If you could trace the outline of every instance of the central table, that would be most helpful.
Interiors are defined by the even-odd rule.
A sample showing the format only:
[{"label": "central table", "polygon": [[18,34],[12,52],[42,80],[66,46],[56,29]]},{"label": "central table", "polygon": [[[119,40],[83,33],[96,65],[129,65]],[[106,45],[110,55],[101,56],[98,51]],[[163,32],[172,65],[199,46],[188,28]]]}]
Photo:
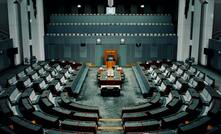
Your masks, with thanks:
[{"label": "central table", "polygon": [[98,69],[97,80],[98,78],[98,84],[100,88],[101,92],[101,95],[120,95],[120,90],[122,89],[122,85],[124,80],[124,73],[122,69],[123,68],[116,67],[118,68],[113,69],[101,68]]}]

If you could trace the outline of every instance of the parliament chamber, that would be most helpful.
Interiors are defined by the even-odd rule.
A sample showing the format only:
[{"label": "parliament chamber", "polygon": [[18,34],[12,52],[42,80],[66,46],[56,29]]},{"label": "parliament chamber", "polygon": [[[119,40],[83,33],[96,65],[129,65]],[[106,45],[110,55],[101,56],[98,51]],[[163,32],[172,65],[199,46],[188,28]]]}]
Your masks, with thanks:
[{"label": "parliament chamber", "polygon": [[221,7],[221,1],[215,0],[105,0],[0,0],[0,134],[192,134],[196,133],[205,134],[221,134],[221,32],[219,11]]}]

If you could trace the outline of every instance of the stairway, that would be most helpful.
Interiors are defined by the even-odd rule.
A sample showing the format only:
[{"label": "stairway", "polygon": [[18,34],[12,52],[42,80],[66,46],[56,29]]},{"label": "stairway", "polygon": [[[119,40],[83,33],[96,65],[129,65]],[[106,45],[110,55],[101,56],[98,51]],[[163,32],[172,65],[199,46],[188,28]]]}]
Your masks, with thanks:
[{"label": "stairway", "polygon": [[119,134],[123,133],[122,120],[123,119],[113,118],[100,118],[98,124],[99,124],[98,131],[97,133],[100,134],[110,133],[112,134],[114,133]]}]

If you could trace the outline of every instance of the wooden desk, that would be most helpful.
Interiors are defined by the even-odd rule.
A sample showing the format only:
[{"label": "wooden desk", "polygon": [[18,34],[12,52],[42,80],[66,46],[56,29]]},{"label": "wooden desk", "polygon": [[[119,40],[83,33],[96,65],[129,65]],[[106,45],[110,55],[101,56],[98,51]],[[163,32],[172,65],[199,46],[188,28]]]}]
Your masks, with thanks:
[{"label": "wooden desk", "polygon": [[101,68],[99,69],[98,70],[97,76],[99,87],[100,87],[100,91],[102,96],[119,96],[120,94],[120,90],[121,90],[124,79],[122,79],[122,76],[124,76],[124,72],[123,72],[122,68],[109,69],[107,71],[107,68]]},{"label": "wooden desk", "polygon": [[98,82],[99,86],[104,85],[119,85],[121,86],[123,82],[122,78],[123,72],[123,70],[118,70],[116,69],[112,70],[113,72],[109,74],[107,69],[102,69],[104,70],[98,70],[98,75],[97,73],[98,77]]}]

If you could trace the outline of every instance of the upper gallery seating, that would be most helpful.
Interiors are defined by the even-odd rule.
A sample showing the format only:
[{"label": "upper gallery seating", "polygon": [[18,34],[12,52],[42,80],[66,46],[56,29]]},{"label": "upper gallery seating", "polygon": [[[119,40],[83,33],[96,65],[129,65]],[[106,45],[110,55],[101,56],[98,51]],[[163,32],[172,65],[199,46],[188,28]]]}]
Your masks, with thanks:
[{"label": "upper gallery seating", "polygon": [[[144,76],[146,78],[142,79],[137,78],[137,80],[140,80],[139,84],[140,88],[146,87],[148,91],[153,92],[146,95],[148,101],[146,103],[134,106],[126,107],[122,108],[122,115],[123,125],[125,133],[158,133],[162,132],[169,133],[186,134],[199,133],[207,134],[212,133],[220,133],[220,127],[221,121],[217,118],[221,118],[221,94],[219,93],[215,84],[215,79],[193,66],[188,65],[182,62],[173,61],[175,62],[164,60],[157,61],[150,61],[136,66],[137,70],[141,70],[141,72],[134,70],[135,76],[138,77]],[[151,102],[157,98],[159,95],[158,103],[153,103]],[[150,84],[152,88],[149,88]]]},{"label": "upper gallery seating", "polygon": [[114,33],[116,32],[112,33],[64,33],[54,32],[52,33],[47,33],[46,36],[48,38],[53,38],[54,40],[54,37],[67,38],[67,37],[71,38],[72,36],[72,38],[77,37],[85,37],[83,38],[90,37],[111,37],[109,36],[114,37],[123,37],[128,38],[135,37],[133,38],[140,37],[148,37],[152,39],[157,38],[161,38],[167,41],[168,41],[169,37],[170,39],[174,39],[177,35],[174,33]]},{"label": "upper gallery seating", "polygon": [[[91,55],[96,55],[97,51],[100,50],[98,45],[96,47],[96,39],[101,39],[102,40],[101,44],[111,48],[111,43],[117,44],[115,48],[120,51],[121,47],[117,47],[121,39],[126,40],[127,44],[126,50],[127,54],[127,62],[132,63],[138,59],[147,58],[142,55],[140,56],[133,53],[129,54],[129,50],[138,48],[133,44],[139,44],[141,43],[148,47],[143,47],[149,55],[148,57],[155,57],[160,58],[165,57],[171,59],[175,58],[176,54],[177,35],[176,34],[175,26],[172,21],[172,16],[168,14],[122,14],[111,15],[101,14],[84,14],[80,15],[74,14],[53,14],[50,16],[50,20],[46,28],[45,41],[45,46],[46,58],[51,59],[71,59],[71,57],[80,57],[76,58],[84,62],[90,62],[94,63],[98,57],[90,56],[88,53],[87,55],[79,52],[81,51],[70,51],[73,50],[77,50],[76,48],[80,45],[82,49],[87,50],[91,50],[90,47],[95,47],[96,52],[91,52]],[[156,51],[160,51],[163,50],[163,53]]]},{"label": "upper gallery seating", "polygon": [[95,30],[97,34],[98,33],[173,33],[174,29],[173,25],[154,24],[142,25],[132,25],[134,26],[129,25],[117,24],[119,23],[112,25],[104,25],[101,23],[102,24],[92,25],[83,25],[85,24],[74,26],[76,25],[69,25],[64,23],[63,25],[50,25],[48,28],[48,33],[87,33],[94,33]]},{"label": "upper gallery seating", "polygon": [[137,33],[138,36],[142,36],[138,33],[155,33],[160,34],[165,33],[174,33],[174,27],[171,21],[171,16],[169,15],[160,15],[156,14],[150,15],[128,15],[124,14],[120,15],[71,15],[65,15],[59,14],[61,15],[51,15],[50,19],[51,23],[49,23],[47,30],[47,35],[50,33],[54,33],[57,35],[69,36],[69,33],[73,34],[74,33],[85,36],[94,34],[99,33],[100,36],[105,36],[104,34],[108,33],[113,34],[121,36],[124,35],[121,33],[125,33],[128,35]]},{"label": "upper gallery seating", "polygon": [[88,20],[92,23],[98,23],[102,21],[105,23],[112,23],[123,22],[121,23],[130,22],[134,23],[141,22],[151,22],[149,23],[155,22],[159,22],[166,23],[171,21],[171,15],[167,14],[142,14],[144,15],[136,14],[118,14],[114,15],[98,14],[81,14],[83,15],[75,14],[52,14],[50,18],[51,22],[78,22],[76,23],[84,22],[84,23],[88,22]]},{"label": "upper gallery seating", "polygon": [[[100,118],[99,111],[97,107],[88,106],[76,103],[73,98],[68,96],[72,96],[77,95],[75,89],[79,93],[84,80],[87,73],[88,68],[84,65],[73,62],[55,60],[45,61],[35,63],[29,66],[15,76],[12,77],[7,80],[7,86],[4,90],[5,92],[0,95],[0,125],[1,127],[0,132],[5,134],[6,133],[14,133],[19,134],[28,133],[41,134],[45,133],[50,130],[64,131],[68,131],[72,133],[84,132],[89,133],[96,133],[97,130],[98,120]],[[56,70],[57,75],[52,75],[51,73]],[[67,80],[63,83],[63,79]],[[65,103],[68,101],[70,103]],[[60,92],[56,91],[59,90]]]},{"label": "upper gallery seating", "polygon": [[174,27],[171,21],[171,16],[169,15],[154,14],[148,15],[129,15],[125,14],[117,15],[91,15],[87,14],[81,15],[76,15],[68,14],[70,15],[60,14],[53,14],[55,15],[51,15],[50,19],[51,23],[49,23],[47,30],[47,36],[53,35],[58,36],[96,36],[94,35],[101,36],[157,36],[170,36],[174,34]]}]

